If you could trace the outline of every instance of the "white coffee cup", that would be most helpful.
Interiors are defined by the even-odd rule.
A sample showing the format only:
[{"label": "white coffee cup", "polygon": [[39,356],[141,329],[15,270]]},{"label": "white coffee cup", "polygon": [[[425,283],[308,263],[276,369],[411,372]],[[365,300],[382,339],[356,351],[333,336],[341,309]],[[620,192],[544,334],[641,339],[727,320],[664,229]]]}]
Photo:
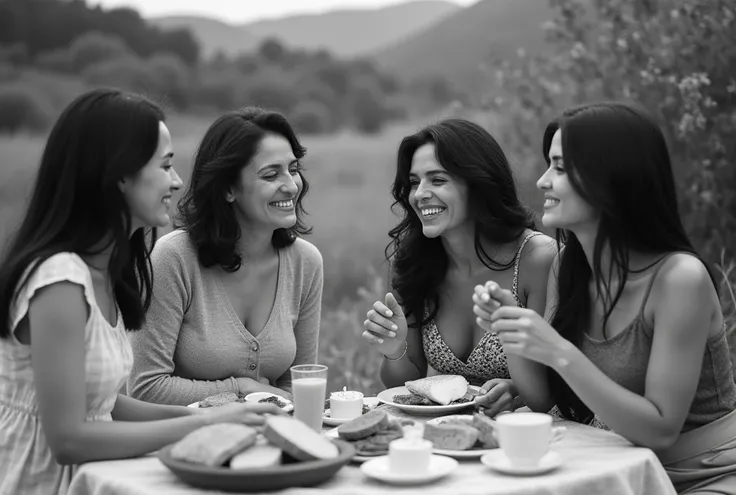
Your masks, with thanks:
[{"label": "white coffee cup", "polygon": [[513,413],[496,416],[495,435],[503,452],[513,465],[521,467],[531,467],[536,466],[549,449],[553,434],[552,425],[552,417],[548,414],[529,412]]}]

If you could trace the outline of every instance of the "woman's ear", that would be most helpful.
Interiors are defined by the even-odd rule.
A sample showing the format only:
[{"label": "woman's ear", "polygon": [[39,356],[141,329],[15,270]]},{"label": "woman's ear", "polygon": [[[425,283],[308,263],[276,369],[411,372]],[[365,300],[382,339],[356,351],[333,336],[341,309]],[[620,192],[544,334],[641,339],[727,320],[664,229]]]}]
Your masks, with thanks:
[{"label": "woman's ear", "polygon": [[125,178],[121,178],[118,182],[118,186],[119,190],[123,193],[125,193],[127,189],[127,183]]}]

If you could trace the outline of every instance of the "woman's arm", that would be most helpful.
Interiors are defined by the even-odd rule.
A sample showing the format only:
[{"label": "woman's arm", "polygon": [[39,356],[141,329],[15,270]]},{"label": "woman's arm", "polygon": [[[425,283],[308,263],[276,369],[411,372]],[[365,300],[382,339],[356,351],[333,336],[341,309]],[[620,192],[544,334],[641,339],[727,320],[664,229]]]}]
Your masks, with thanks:
[{"label": "woman's arm", "polygon": [[[324,275],[323,270],[322,258],[319,256],[314,260],[318,266],[311,279],[311,283],[303,303],[299,309],[298,319],[293,330],[296,342],[296,355],[292,365],[313,364],[318,362],[318,350]],[[291,393],[292,387],[290,370],[288,369],[276,382],[279,388]]]},{"label": "woman's arm", "polygon": [[200,410],[181,406],[174,406],[154,404],[142,401],[120,394],[119,394],[112,412],[112,416],[115,421],[154,421],[189,416],[195,414]]},{"label": "woman's arm", "polygon": [[87,461],[138,456],[158,449],[177,440],[207,423],[206,415],[190,415],[164,421],[126,422],[107,421],[103,422],[87,422],[85,371],[85,325],[89,314],[82,287],[72,282],[60,282],[38,290],[31,301],[28,313],[31,337],[32,363],[41,423],[51,449],[58,462],[62,464],[75,464]]},{"label": "woman's arm", "polygon": [[661,275],[655,283],[653,294],[660,294],[655,299],[653,341],[647,372],[644,397],[631,392],[612,381],[575,348],[569,350],[567,357],[569,364],[556,367],[557,371],[587,406],[610,428],[635,443],[658,450],[671,446],[678,438],[693,400],[700,377],[708,331],[714,324],[714,318],[722,321],[716,292],[706,269],[700,261],[690,255],[675,255],[663,266]]},{"label": "woman's arm", "polygon": [[192,277],[188,264],[174,242],[178,237],[157,242],[151,257],[153,272],[153,295],[143,329],[130,333],[135,359],[128,385],[128,393],[133,397],[143,401],[163,404],[186,405],[222,392],[231,392],[242,394],[258,390],[263,385],[251,379],[230,377],[222,380],[196,380],[174,376],[175,365],[174,358],[180,330],[192,298]]},{"label": "woman's arm", "polygon": [[[390,388],[399,386],[403,386],[406,381],[418,379],[427,375],[427,363],[422,344],[420,328],[411,328],[415,320],[413,315],[407,318],[406,352],[399,360],[387,359],[384,355],[382,360],[380,373],[381,379],[385,387]],[[403,348],[400,352],[393,356],[387,356],[390,358],[399,358],[403,352]]]}]

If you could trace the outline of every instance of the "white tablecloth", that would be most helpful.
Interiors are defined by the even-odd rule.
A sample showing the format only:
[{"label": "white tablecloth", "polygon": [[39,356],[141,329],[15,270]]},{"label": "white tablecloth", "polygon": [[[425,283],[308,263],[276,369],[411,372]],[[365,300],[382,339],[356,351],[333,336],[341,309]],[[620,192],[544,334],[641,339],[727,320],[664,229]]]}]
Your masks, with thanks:
[{"label": "white tablecloth", "polygon": [[[323,495],[384,494],[389,490],[404,493],[475,495],[601,495],[667,495],[676,493],[660,462],[651,450],[634,446],[619,435],[570,422],[556,421],[558,425],[566,426],[567,430],[562,440],[552,446],[564,459],[563,465],[555,471],[540,476],[520,477],[500,474],[481,464],[478,459],[460,461],[459,467],[448,476],[431,484],[412,487],[395,487],[365,477],[355,463],[345,466],[330,480],[319,486],[310,488],[294,488],[271,493],[290,495],[318,494]],[[71,484],[69,495],[188,495],[221,493],[192,488],[180,481],[153,455],[137,459],[88,463],[79,468]]]}]

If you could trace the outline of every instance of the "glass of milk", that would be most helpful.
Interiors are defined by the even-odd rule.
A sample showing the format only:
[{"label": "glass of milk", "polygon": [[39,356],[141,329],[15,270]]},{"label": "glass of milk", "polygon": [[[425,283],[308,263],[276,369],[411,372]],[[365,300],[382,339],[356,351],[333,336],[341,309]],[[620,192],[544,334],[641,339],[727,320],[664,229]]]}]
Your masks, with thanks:
[{"label": "glass of milk", "polygon": [[294,417],[303,422],[315,431],[320,432],[324,411],[328,366],[312,364],[294,366],[290,368],[292,383],[292,391],[294,406]]}]

